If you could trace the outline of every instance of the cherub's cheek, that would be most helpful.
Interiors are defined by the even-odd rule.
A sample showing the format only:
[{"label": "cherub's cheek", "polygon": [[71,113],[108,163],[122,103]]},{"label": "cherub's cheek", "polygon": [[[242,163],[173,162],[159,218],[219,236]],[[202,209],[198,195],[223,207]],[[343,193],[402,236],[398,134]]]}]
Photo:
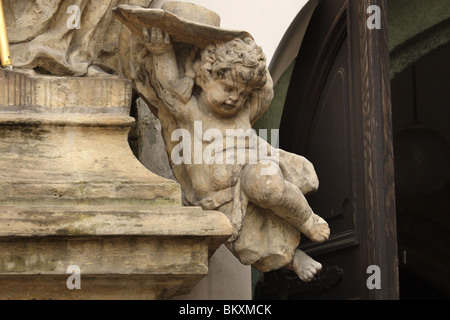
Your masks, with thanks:
[{"label": "cherub's cheek", "polygon": [[209,105],[220,105],[220,101],[217,96],[211,95],[209,95],[207,101]]},{"label": "cherub's cheek", "polygon": [[224,94],[217,94],[216,97],[216,101],[223,103],[224,102],[228,99],[228,95]]}]

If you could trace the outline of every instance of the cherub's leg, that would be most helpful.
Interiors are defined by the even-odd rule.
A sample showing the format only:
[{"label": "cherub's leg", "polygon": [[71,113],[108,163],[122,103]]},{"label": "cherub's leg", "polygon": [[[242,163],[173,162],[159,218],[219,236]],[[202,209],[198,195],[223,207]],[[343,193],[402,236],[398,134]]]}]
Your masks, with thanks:
[{"label": "cherub's leg", "polygon": [[295,252],[294,257],[290,265],[286,267],[290,269],[296,273],[302,281],[307,282],[311,281],[318,272],[322,269],[322,265],[318,262],[314,260],[301,250],[297,249]]},{"label": "cherub's leg", "polygon": [[259,163],[255,165],[247,165],[243,170],[241,178],[242,189],[250,201],[261,207],[270,209],[276,214],[290,223],[306,236],[315,242],[322,242],[328,239],[330,232],[328,225],[322,218],[313,213],[305,197],[297,186],[283,179],[281,172],[273,175],[261,175],[261,170],[265,167]]}]

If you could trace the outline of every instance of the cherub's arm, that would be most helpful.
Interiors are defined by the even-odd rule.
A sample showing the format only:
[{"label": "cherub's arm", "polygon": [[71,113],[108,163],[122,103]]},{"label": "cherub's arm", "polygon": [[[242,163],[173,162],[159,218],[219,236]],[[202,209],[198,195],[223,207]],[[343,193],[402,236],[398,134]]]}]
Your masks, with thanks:
[{"label": "cherub's arm", "polygon": [[165,103],[170,112],[176,116],[186,113],[185,106],[191,96],[194,83],[193,79],[187,78],[180,79],[176,56],[170,38],[169,34],[157,28],[153,28],[150,30],[144,28],[144,34],[147,39],[145,45],[152,55],[153,63],[153,86],[158,95]]},{"label": "cherub's arm", "polygon": [[254,92],[250,101],[250,117],[251,125],[253,126],[265,112],[266,112],[270,105],[274,95],[273,86],[273,81],[270,74],[267,69],[267,81],[265,85],[260,89]]}]

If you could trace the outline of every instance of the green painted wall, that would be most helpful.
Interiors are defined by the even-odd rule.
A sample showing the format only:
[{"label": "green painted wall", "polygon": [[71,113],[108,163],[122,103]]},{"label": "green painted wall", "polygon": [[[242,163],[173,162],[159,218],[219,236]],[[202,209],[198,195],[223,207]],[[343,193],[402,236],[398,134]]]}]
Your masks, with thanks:
[{"label": "green painted wall", "polygon": [[390,43],[389,46],[391,51],[392,51],[407,41],[426,30],[450,18],[450,0],[388,0],[388,22]]},{"label": "green painted wall", "polygon": [[389,44],[391,63],[391,79],[393,77],[428,54],[438,49],[450,41],[450,0],[388,0],[388,20]]},{"label": "green painted wall", "polygon": [[259,120],[254,126],[255,130],[264,129],[278,129],[280,125],[281,118],[288,90],[291,77],[295,64],[295,60],[283,74],[278,81],[274,86],[275,95],[271,105],[268,110]]}]

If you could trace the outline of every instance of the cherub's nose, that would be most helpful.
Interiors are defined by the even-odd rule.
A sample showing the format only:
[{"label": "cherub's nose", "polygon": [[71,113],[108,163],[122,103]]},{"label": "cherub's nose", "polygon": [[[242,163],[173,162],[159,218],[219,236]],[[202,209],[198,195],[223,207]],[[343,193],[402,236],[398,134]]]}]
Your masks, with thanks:
[{"label": "cherub's nose", "polygon": [[227,104],[234,103],[238,100],[238,95],[236,94],[232,94],[234,95],[230,95],[227,100]]}]

